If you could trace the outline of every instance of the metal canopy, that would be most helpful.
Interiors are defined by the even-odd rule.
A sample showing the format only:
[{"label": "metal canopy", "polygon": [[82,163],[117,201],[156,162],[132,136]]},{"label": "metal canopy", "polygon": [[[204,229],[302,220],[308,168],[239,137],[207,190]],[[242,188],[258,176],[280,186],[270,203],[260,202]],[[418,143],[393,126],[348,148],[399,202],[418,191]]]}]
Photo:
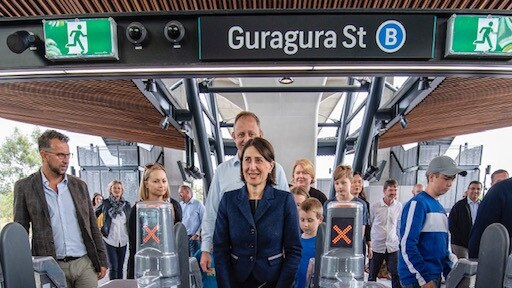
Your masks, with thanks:
[{"label": "metal canopy", "polygon": [[[35,82],[31,77],[15,76],[11,81],[25,78],[25,82],[0,84],[1,117],[24,122],[55,127],[75,131],[181,149],[185,146],[181,134],[172,128],[163,133],[159,125],[162,115],[130,80],[81,80],[76,76],[84,76],[71,67],[54,79],[76,79],[56,82],[41,81]],[[422,102],[411,105],[405,115],[410,125],[403,130],[396,120],[391,120],[382,135],[380,145],[384,147],[490,129],[511,126],[512,120],[505,112],[510,110],[512,80],[507,78],[452,78],[448,77]],[[128,1],[115,0],[109,1],[86,0],[82,1],[50,0],[5,0],[0,3],[0,15],[5,17],[0,27],[24,20],[15,17],[28,16],[75,15],[105,13],[185,11],[212,10],[264,9],[259,13],[276,12],[268,9],[355,9],[347,12],[358,12],[362,9],[444,9],[445,13],[460,13],[467,9],[473,13],[480,9],[491,9],[477,12],[482,14],[507,13],[512,7],[512,1],[429,1],[386,1],[382,0],[368,1],[237,1],[198,1],[194,0],[174,1],[154,1],[150,0]],[[404,69],[411,63],[401,62],[399,67],[390,66],[377,72],[368,66],[355,61],[337,70],[321,70],[319,66],[306,65],[304,70],[296,72],[297,75],[307,75],[316,67],[330,78],[353,74],[390,76],[386,73],[404,74],[406,70],[396,71],[396,67]],[[194,69],[171,72],[156,66],[153,70],[148,69],[130,74],[123,74],[122,78],[142,78],[177,74],[181,77],[194,76]],[[450,67],[462,67],[460,74],[472,75],[475,71],[461,61],[453,61],[438,73],[451,77]],[[103,79],[110,77],[119,78],[125,71],[121,68],[116,73],[93,76]],[[244,72],[233,69],[222,75],[243,76]],[[426,70],[416,69],[413,74],[420,76],[440,75],[426,74]],[[51,74],[42,71],[41,80],[52,78]],[[501,66],[494,62],[487,62],[487,67]],[[487,73],[499,77],[504,75],[496,71]],[[465,95],[472,95],[476,100],[466,101]],[[58,110],[50,99],[58,99]],[[223,102],[229,95],[216,96]],[[104,92],[96,92],[95,87],[103,87]],[[261,73],[272,74],[276,71],[266,70]],[[219,114],[226,113],[219,107]],[[80,99],[89,99],[83,104]],[[255,64],[254,72],[260,68]],[[296,68],[301,65],[290,65]],[[47,99],[40,102],[36,99]]]}]

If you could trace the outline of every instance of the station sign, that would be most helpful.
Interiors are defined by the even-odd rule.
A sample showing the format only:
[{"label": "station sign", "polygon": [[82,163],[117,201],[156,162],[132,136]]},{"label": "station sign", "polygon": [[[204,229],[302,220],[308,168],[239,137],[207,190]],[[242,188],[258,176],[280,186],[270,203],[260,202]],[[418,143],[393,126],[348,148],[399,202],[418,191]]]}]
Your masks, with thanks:
[{"label": "station sign", "polygon": [[86,19],[43,20],[43,26],[45,42],[45,54],[46,58],[53,61],[60,60],[85,60],[108,59],[118,60],[117,29],[117,25],[113,18]]},{"label": "station sign", "polygon": [[199,59],[204,61],[213,60],[282,60],[341,59],[357,60],[364,59],[430,59],[434,57],[436,17],[432,15],[396,15],[362,14],[360,15],[282,15],[236,16],[211,16],[199,17],[198,22],[200,46]]},{"label": "station sign", "polygon": [[447,35],[445,56],[450,57],[464,56],[483,57],[512,57],[512,17],[506,16],[497,16],[487,15],[483,16],[473,15],[458,15],[454,14],[449,19],[447,25]]}]

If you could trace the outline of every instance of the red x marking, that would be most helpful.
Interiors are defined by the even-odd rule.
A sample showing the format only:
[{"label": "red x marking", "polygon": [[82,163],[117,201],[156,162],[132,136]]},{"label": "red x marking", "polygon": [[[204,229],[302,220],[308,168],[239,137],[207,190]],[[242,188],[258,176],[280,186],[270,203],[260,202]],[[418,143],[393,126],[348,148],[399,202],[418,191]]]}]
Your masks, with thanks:
[{"label": "red x marking", "polygon": [[351,244],[351,239],[346,235],[352,228],[351,224],[350,226],[349,224],[345,229],[341,230],[337,225],[334,225],[333,228],[338,234],[332,241],[334,245],[342,239],[348,244]]},{"label": "red x marking", "polygon": [[157,243],[159,244],[160,242],[159,238],[155,234],[159,227],[157,224],[153,229],[151,229],[146,225],[145,224],[144,229],[147,233],[146,237],[143,240],[144,243],[146,243],[150,240],[152,239]]}]

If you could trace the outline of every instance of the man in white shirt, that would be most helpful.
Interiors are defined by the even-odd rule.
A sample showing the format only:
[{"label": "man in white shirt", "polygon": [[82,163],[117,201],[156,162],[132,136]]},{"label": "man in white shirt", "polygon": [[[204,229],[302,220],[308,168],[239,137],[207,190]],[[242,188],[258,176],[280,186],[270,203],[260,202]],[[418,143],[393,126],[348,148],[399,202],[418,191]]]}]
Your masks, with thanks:
[{"label": "man in white shirt", "polygon": [[203,204],[199,201],[193,199],[193,192],[191,187],[186,185],[181,185],[179,188],[179,195],[182,201],[180,201],[180,205],[182,209],[182,222],[186,229],[189,240],[189,248],[190,256],[193,257],[197,250],[199,250],[200,243],[199,239],[200,237],[201,225],[205,209]]},{"label": "man in white shirt", "polygon": [[372,250],[373,255],[370,261],[370,268],[368,281],[375,281],[383,261],[386,260],[387,266],[392,278],[392,288],[399,288],[401,287],[398,275],[397,266],[399,245],[398,230],[398,224],[402,208],[402,204],[396,200],[398,187],[398,182],[393,179],[385,181],[384,188],[384,196],[381,201],[372,205],[370,212],[370,222],[372,226],[371,233]]},{"label": "man in white shirt", "polygon": [[[202,229],[201,258],[200,263],[201,267],[204,272],[214,272],[211,268],[211,252],[216,219],[220,201],[224,193],[230,191],[243,187],[244,183],[241,179],[240,157],[239,153],[241,153],[246,142],[256,137],[263,137],[263,133],[260,128],[260,123],[259,119],[253,112],[243,111],[236,116],[232,136],[235,142],[238,151],[236,156],[231,159],[220,164],[217,168],[211,183],[207,197],[205,207],[205,213],[202,224]],[[288,183],[282,166],[275,162],[276,176],[276,183],[275,188],[286,191],[289,191]]]}]

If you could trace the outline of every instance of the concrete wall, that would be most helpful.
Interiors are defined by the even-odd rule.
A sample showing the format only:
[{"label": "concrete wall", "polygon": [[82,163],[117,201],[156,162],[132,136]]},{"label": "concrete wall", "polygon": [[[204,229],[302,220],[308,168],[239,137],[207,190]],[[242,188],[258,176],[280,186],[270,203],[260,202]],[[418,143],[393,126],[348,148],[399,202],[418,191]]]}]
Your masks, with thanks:
[{"label": "concrete wall", "polygon": [[178,192],[179,186],[183,184],[182,176],[178,168],[177,161],[184,161],[185,157],[184,151],[168,148],[164,148],[164,162],[168,180],[171,192],[171,197],[179,201],[180,200]]},{"label": "concrete wall", "polygon": [[[245,98],[248,110],[257,114],[261,121],[261,127],[264,133],[264,137],[271,142],[275,150],[277,162],[283,166],[288,180],[290,181],[292,177],[292,165],[297,159],[304,158],[311,160],[315,165],[317,149],[317,121],[318,109],[321,93],[244,93]],[[275,86],[276,78],[244,78],[240,86]],[[311,86],[321,86],[325,78],[316,78],[316,83],[309,78],[307,84]],[[293,85],[302,86],[300,78],[294,78],[295,81]]]}]

